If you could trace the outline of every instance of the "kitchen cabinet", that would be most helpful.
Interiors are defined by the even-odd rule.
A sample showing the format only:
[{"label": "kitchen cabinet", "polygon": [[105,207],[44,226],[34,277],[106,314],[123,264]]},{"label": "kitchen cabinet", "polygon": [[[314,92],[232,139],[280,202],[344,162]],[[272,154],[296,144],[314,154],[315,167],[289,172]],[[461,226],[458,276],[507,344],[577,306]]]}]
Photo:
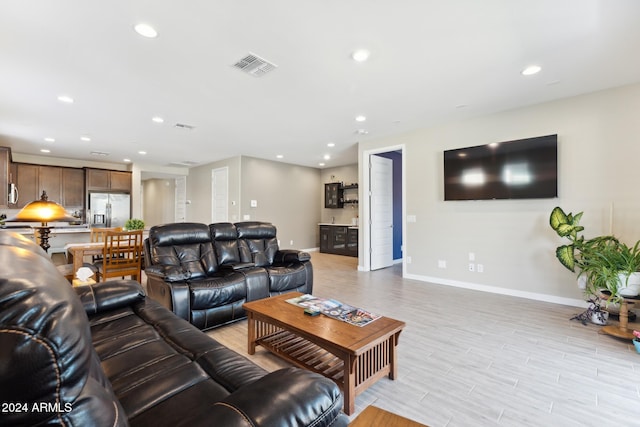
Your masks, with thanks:
[{"label": "kitchen cabinet", "polygon": [[84,170],[77,168],[62,168],[62,199],[61,203],[66,209],[82,210],[84,206]]},{"label": "kitchen cabinet", "polygon": [[358,204],[358,184],[345,185],[340,182],[335,183],[325,183],[325,208],[344,208],[345,204]]},{"label": "kitchen cabinet", "polygon": [[84,197],[84,173],[83,169],[53,166],[47,166],[19,163],[13,163],[11,167],[13,178],[19,192],[18,203],[8,206],[14,209],[20,209],[32,201],[40,199],[42,192],[46,191],[49,200],[59,203],[68,209],[82,209]]},{"label": "kitchen cabinet", "polygon": [[112,191],[131,192],[131,180],[132,176],[131,172],[123,171],[116,171],[86,168],[86,185],[87,191]]},{"label": "kitchen cabinet", "polygon": [[357,228],[344,225],[320,225],[320,252],[341,255],[354,256],[358,257],[358,230]]},{"label": "kitchen cabinet", "polygon": [[9,207],[13,209],[20,209],[32,201],[39,199],[40,195],[38,192],[38,165],[17,163],[13,163],[11,167],[13,179],[18,189],[19,198],[16,204],[10,204]]},{"label": "kitchen cabinet", "polygon": [[10,178],[10,152],[9,148],[5,147],[0,147],[0,208],[4,209],[8,207],[8,185],[11,183]]},{"label": "kitchen cabinet", "polygon": [[343,208],[343,191],[341,183],[325,183],[325,208]]}]

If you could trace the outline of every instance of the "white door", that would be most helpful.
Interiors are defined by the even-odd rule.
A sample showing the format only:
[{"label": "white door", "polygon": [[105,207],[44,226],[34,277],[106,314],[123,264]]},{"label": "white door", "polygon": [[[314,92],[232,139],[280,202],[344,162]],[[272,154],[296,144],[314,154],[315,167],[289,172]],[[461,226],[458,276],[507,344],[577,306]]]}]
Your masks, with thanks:
[{"label": "white door", "polygon": [[370,269],[375,270],[391,266],[393,261],[393,160],[375,155],[370,155],[370,220],[371,264]]},{"label": "white door", "polygon": [[186,222],[186,176],[181,176],[175,179],[175,222]]},{"label": "white door", "polygon": [[222,168],[214,169],[212,171],[212,223],[221,222],[228,222],[228,170],[227,166]]}]

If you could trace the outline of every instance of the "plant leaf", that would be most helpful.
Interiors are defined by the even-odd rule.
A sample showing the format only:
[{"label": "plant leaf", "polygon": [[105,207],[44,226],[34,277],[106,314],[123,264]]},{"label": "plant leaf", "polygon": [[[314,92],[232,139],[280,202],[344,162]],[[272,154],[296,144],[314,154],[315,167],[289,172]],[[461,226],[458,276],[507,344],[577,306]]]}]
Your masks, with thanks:
[{"label": "plant leaf", "polygon": [[560,263],[568,269],[573,272],[575,272],[574,245],[564,245],[556,248],[556,256]]},{"label": "plant leaf", "polygon": [[550,216],[550,225],[553,230],[557,231],[561,225],[568,225],[568,219],[566,215],[563,210],[559,207],[555,207],[552,212]]}]

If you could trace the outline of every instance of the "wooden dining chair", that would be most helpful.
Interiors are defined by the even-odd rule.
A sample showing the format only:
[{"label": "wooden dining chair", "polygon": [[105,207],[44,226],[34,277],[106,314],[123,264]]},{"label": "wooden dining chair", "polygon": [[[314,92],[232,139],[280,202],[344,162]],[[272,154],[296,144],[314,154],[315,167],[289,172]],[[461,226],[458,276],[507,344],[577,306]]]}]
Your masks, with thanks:
[{"label": "wooden dining chair", "polygon": [[[92,227],[90,230],[90,242],[94,243],[97,242],[105,242],[105,236],[108,231],[123,231],[123,227],[114,227],[110,228],[98,227]],[[102,255],[92,255],[92,262],[96,262],[102,260]]]},{"label": "wooden dining chair", "polygon": [[94,263],[98,270],[97,274],[99,281],[105,281],[109,278],[130,276],[134,279],[140,281],[141,279],[141,262],[143,247],[143,230],[123,231],[115,231],[107,230],[104,235],[104,246],[101,260]]}]

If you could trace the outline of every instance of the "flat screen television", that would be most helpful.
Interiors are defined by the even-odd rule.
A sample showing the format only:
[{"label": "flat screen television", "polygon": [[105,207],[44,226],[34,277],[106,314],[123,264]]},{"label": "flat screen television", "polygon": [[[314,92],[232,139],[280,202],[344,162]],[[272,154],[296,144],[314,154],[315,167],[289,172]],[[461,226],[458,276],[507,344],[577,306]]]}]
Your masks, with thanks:
[{"label": "flat screen television", "polygon": [[557,134],[443,151],[444,152],[444,200],[450,200],[532,199],[549,198],[557,198]]}]

